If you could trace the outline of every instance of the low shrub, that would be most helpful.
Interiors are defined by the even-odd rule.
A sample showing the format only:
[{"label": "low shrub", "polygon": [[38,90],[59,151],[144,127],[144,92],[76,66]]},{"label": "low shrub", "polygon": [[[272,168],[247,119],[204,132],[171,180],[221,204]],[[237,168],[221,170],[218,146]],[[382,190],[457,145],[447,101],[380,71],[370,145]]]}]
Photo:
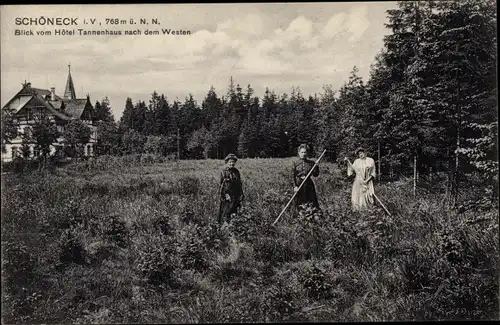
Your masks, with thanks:
[{"label": "low shrub", "polygon": [[312,265],[301,277],[301,282],[307,293],[310,298],[318,300],[323,299],[327,299],[331,296],[331,292],[332,286],[325,275],[325,272],[319,268],[315,265]]},{"label": "low shrub", "polygon": [[277,284],[269,287],[262,293],[263,297],[259,307],[263,314],[265,322],[281,322],[292,321],[294,313],[299,310],[295,302],[296,294],[294,290],[280,281]]},{"label": "low shrub", "polygon": [[125,247],[128,245],[129,237],[129,231],[124,220],[119,215],[111,214],[104,218],[104,222],[101,224],[101,228],[105,236],[115,243],[120,247]]},{"label": "low shrub", "polygon": [[20,242],[7,241],[2,243],[2,282],[11,290],[17,290],[28,285],[33,278],[36,260],[30,251],[29,246]]},{"label": "low shrub", "polygon": [[70,227],[72,228],[65,229],[62,233],[59,240],[60,253],[59,256],[60,261],[64,264],[74,263],[79,264],[86,264],[86,254],[83,243],[81,237],[79,233],[82,229],[82,227]]},{"label": "low shrub", "polygon": [[174,278],[173,273],[180,263],[177,250],[177,244],[174,238],[167,236],[151,234],[147,237],[138,239],[133,242],[133,252],[135,252],[135,260],[133,264],[139,275],[149,283],[158,286],[167,286],[176,284],[172,281]]},{"label": "low shrub", "polygon": [[178,238],[181,239],[179,251],[181,260],[184,267],[188,269],[193,269],[199,271],[204,270],[207,266],[207,256],[206,247],[200,234],[199,226],[195,225],[188,225],[182,230],[182,234],[178,235]]},{"label": "low shrub", "polygon": [[180,195],[195,195],[199,193],[200,191],[200,181],[198,178],[190,176],[183,176],[177,180],[176,189],[176,193]]}]

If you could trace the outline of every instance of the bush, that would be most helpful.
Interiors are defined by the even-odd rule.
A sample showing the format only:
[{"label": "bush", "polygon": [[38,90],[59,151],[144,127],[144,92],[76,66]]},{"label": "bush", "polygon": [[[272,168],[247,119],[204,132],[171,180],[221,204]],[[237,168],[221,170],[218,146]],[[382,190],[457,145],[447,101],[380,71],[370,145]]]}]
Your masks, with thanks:
[{"label": "bush", "polygon": [[200,232],[200,236],[202,239],[203,243],[208,250],[216,252],[219,252],[228,248],[229,246],[229,237],[215,224],[210,224],[208,225],[200,226],[199,230]]},{"label": "bush", "polygon": [[299,212],[297,220],[296,220],[303,229],[314,229],[316,225],[320,224],[323,218],[323,214],[321,210],[315,207],[314,207],[312,203],[302,204],[304,205],[299,206]]},{"label": "bush", "polygon": [[199,179],[194,177],[188,176],[184,176],[180,178],[179,178],[176,185],[176,190],[177,194],[182,195],[197,195],[200,191],[200,183]]},{"label": "bush", "polygon": [[200,236],[200,231],[199,226],[195,225],[187,225],[182,231],[178,238],[182,239],[180,245],[180,255],[183,266],[188,269],[193,269],[199,271],[201,271],[205,269],[207,265],[206,256],[206,247],[203,240]]},{"label": "bush", "polygon": [[295,303],[296,296],[295,292],[281,281],[280,281],[274,286],[272,286],[263,292],[263,299],[259,307],[265,317],[265,322],[277,322],[290,321],[293,314],[298,310],[298,306]]},{"label": "bush", "polygon": [[311,268],[309,268],[301,278],[301,282],[306,290],[309,297],[317,300],[322,299],[327,299],[331,296],[331,292],[332,286],[328,281],[325,276],[325,272],[320,269],[314,264]]},{"label": "bush", "polygon": [[177,250],[177,244],[173,238],[165,236],[159,236],[154,234],[150,234],[150,237],[142,238],[140,242],[135,242],[136,261],[134,263],[135,267],[138,272],[148,283],[156,285],[171,285],[176,284],[172,281],[174,278],[174,272],[179,262]]},{"label": "bush", "polygon": [[2,243],[3,252],[2,253],[2,278],[7,287],[11,290],[19,290],[20,288],[28,285],[32,279],[36,261],[34,257],[31,255],[29,246],[24,243],[7,241],[7,242]]},{"label": "bush", "polygon": [[61,235],[59,241],[60,253],[59,257],[61,262],[64,264],[74,263],[79,264],[86,264],[85,251],[83,243],[78,233],[81,231],[81,227],[72,227],[64,230]]},{"label": "bush", "polygon": [[152,219],[152,225],[154,229],[160,233],[165,236],[169,236],[172,235],[173,231],[173,227],[171,225],[169,221],[169,217],[165,214],[161,214],[154,216]]},{"label": "bush", "polygon": [[52,211],[51,220],[55,228],[63,230],[72,227],[76,227],[82,225],[86,222],[86,218],[82,215],[81,210],[81,204],[78,198],[73,197],[69,197],[57,202]]},{"label": "bush", "polygon": [[282,263],[289,262],[298,261],[305,256],[305,252],[304,247],[301,247],[299,242],[293,241],[289,241],[283,238],[274,238],[265,236],[267,237],[260,237],[256,243],[254,243],[254,246],[256,254],[256,259],[263,262],[269,262],[275,265]]},{"label": "bush", "polygon": [[129,237],[129,232],[127,227],[125,221],[123,221],[121,217],[113,214],[104,218],[104,222],[101,226],[105,236],[115,243],[120,247],[126,247],[128,243]]},{"label": "bush", "polygon": [[240,209],[238,213],[233,217],[229,226],[229,232],[235,235],[242,240],[251,242],[255,241],[258,235],[259,231],[260,225],[257,219],[258,212],[254,210],[250,209],[244,204]]}]

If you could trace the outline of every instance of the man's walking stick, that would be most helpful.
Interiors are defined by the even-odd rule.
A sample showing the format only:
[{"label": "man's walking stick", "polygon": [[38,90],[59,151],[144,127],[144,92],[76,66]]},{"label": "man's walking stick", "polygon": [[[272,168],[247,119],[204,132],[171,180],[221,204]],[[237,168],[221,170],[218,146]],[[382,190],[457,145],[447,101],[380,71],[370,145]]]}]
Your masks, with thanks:
[{"label": "man's walking stick", "polygon": [[[390,212],[388,210],[385,206],[375,194],[374,192],[373,195],[374,197],[377,201],[382,207],[389,216],[391,216]],[[348,163],[354,172],[355,172],[355,168],[354,170],[353,166],[350,161],[346,158],[347,163]]]},{"label": "man's walking stick", "polygon": [[316,167],[323,156],[326,152],[326,150],[324,150],[322,154],[320,156],[316,161],[314,165],[306,176],[303,180],[299,187],[295,192],[292,197],[287,204],[280,214],[273,223],[272,225],[274,226],[286,210],[302,187],[313,171]]}]

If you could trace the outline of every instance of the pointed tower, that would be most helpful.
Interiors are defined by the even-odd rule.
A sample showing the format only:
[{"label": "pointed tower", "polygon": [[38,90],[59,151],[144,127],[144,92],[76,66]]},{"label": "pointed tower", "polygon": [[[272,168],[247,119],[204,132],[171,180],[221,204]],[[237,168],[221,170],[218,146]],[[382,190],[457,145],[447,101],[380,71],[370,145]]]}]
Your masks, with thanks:
[{"label": "pointed tower", "polygon": [[71,75],[70,69],[70,65],[68,65],[69,70],[67,82],[63,98],[67,100],[72,100],[76,99],[76,97],[74,85]]}]

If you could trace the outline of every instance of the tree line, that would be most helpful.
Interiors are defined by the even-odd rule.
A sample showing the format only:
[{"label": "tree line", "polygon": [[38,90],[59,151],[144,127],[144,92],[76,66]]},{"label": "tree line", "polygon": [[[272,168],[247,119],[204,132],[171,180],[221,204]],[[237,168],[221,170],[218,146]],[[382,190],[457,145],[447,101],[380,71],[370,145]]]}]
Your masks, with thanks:
[{"label": "tree line", "polygon": [[178,157],[182,159],[212,158],[221,159],[231,152],[245,158],[294,156],[299,143],[308,143],[316,153],[326,149],[328,159],[335,160],[351,154],[356,147],[363,145],[385,170],[407,172],[415,161],[420,173],[446,169],[457,183],[460,172],[479,171],[488,179],[497,179],[498,163],[496,146],[498,124],[496,88],[496,13],[494,0],[466,0],[462,1],[428,1],[400,2],[396,9],[388,10],[386,25],[390,31],[384,38],[384,46],[377,55],[366,83],[358,74],[358,69],[354,66],[347,81],[337,90],[325,84],[322,93],[305,96],[298,87],[293,87],[290,93],[278,94],[267,88],[260,99],[249,84],[243,88],[231,77],[227,90],[218,94],[212,86],[199,105],[190,93],[183,102],[178,100],[170,101],[167,96],[153,91],[150,100],[134,102],[127,97],[122,117],[115,122],[108,99],[95,103],[95,118],[98,122],[98,140],[97,153],[115,155],[148,153]]}]

